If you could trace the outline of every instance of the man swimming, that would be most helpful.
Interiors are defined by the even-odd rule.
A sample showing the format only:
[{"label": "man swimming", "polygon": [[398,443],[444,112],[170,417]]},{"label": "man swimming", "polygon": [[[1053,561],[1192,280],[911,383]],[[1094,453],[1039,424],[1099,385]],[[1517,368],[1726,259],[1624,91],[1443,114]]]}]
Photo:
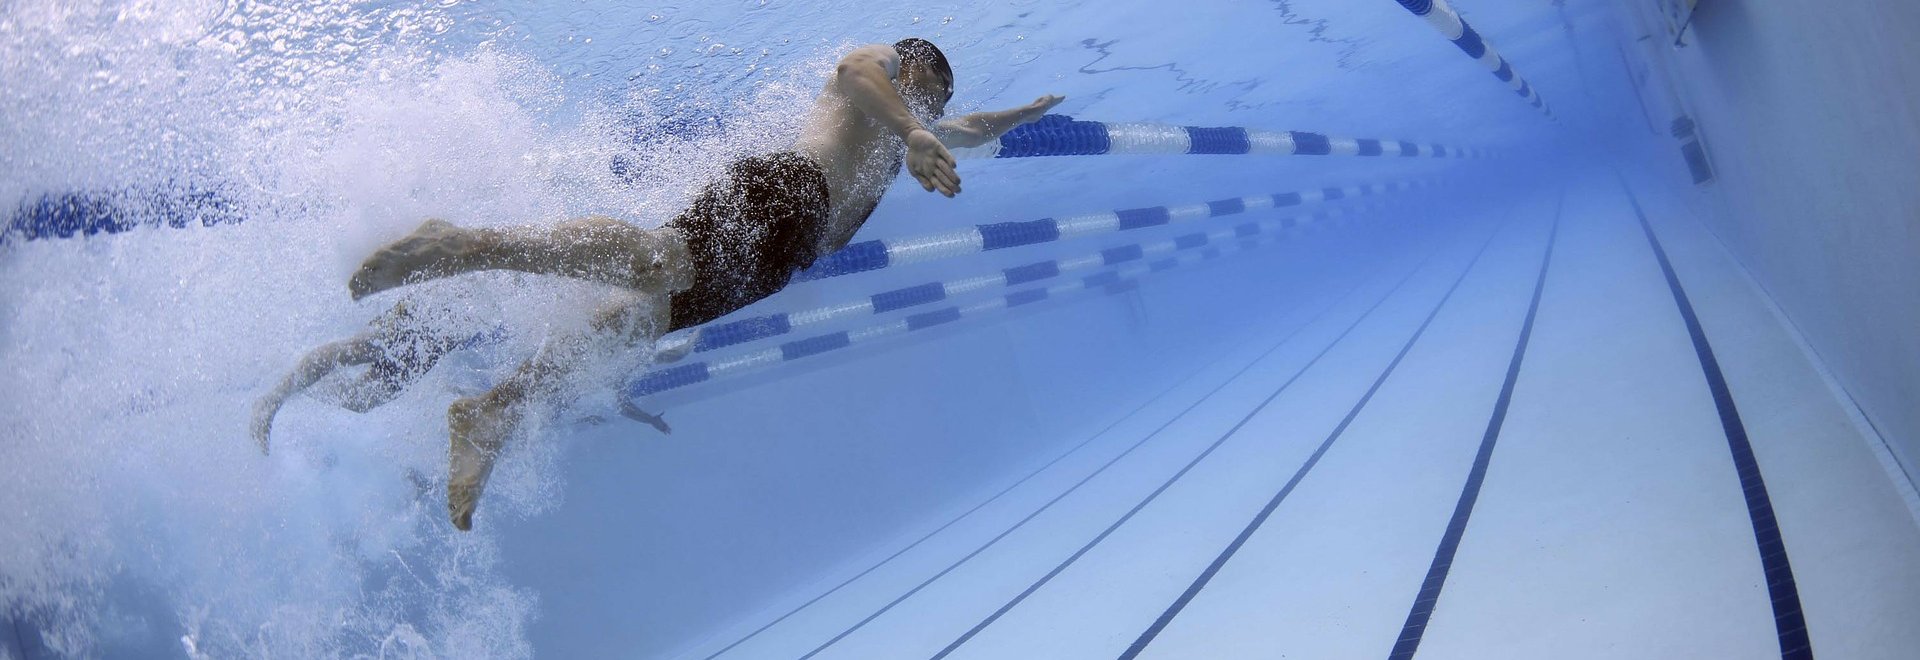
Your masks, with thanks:
[{"label": "man swimming", "polygon": [[910,38],[891,45],[864,45],[843,58],[827,81],[791,150],[732,162],[723,180],[709,185],[684,212],[655,229],[642,229],[605,217],[578,218],[551,228],[468,229],[429,219],[408,236],[375,251],[349,280],[350,293],[357,299],[409,283],[480,270],[501,269],[566,276],[614,285],[621,290],[595,312],[586,335],[550,340],[513,374],[485,394],[459,399],[450,406],[449,517],[457,529],[467,530],[500,448],[524,416],[528,397],[552,392],[562,377],[593,361],[594,355],[654,340],[666,332],[700,325],[780,291],[795,272],[845,245],[869,217],[903,165],[923,189],[952,197],[962,190],[949,147],[979,146],[1022,124],[1037,120],[1064,98],[1050,95],[1018,108],[941,119],[953,92],[953,72],[943,53],[928,41]]}]

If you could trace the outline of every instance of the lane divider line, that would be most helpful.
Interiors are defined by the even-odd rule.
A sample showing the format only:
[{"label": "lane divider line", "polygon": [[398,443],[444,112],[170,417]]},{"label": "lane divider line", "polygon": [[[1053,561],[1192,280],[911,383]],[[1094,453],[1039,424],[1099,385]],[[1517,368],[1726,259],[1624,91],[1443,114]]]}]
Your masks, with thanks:
[{"label": "lane divider line", "polygon": [[1533,107],[1542,111],[1549,119],[1554,115],[1528,82],[1514,71],[1511,63],[1469,25],[1459,15],[1445,0],[1396,0],[1400,5],[1414,15],[1419,17],[1468,56],[1486,67],[1495,77],[1509,85],[1515,93]]},{"label": "lane divider line", "polygon": [[694,352],[699,353],[792,333],[802,328],[860,316],[880,315],[997,287],[1012,287],[1042,281],[1078,271],[1111,266],[1179,251],[1198,249],[1235,238],[1319,223],[1372,209],[1362,207],[1346,211],[1335,208],[1308,214],[1253,221],[1230,228],[1195,232],[1161,240],[1111,246],[1098,251],[1039,261],[992,271],[886,290],[857,299],[841,301],[803,310],[759,315],[700,327],[694,337]]},{"label": "lane divider line", "polygon": [[1264,240],[1276,243],[1285,239],[1285,234],[1267,231],[1270,221],[1244,224],[1234,228],[1217,230],[1209,240],[1215,244],[1193,252],[1182,252],[1144,264],[1129,264],[1053,285],[1021,290],[966,305],[951,306],[857,329],[834,332],[788,341],[780,345],[719,359],[695,361],[648,371],[627,382],[620,395],[630,400],[764,369],[892,336],[923,330],[996,311],[1031,304],[1081,290],[1130,285],[1120,283],[1121,278],[1132,278],[1157,273],[1176,267],[1262,247]]},{"label": "lane divider line", "polygon": [[1014,128],[995,140],[981,146],[949,149],[956,159],[976,159],[1124,154],[1191,155],[1304,155],[1377,157],[1490,158],[1495,155],[1489,149],[1382,139],[1341,137],[1306,131],[1278,131],[1231,127],[1205,127],[1139,122],[1106,122],[1075,119],[1067,115],[1049,114],[1033,122]]},{"label": "lane divider line", "polygon": [[925,235],[869,240],[851,244],[819,258],[813,265],[793,276],[793,283],[805,282],[1010,248],[1205,219],[1250,211],[1297,206],[1302,204],[1427,189],[1439,185],[1433,179],[1414,179],[1402,181],[1309,189],[1180,205],[1167,205],[1082,214],[1034,220],[978,224],[970,228]]},{"label": "lane divider line", "polygon": [[1119,657],[1123,660],[1129,660],[1138,656],[1192,600],[1260,527],[1315,466],[1357,417],[1417,342],[1466,278],[1504,227],[1506,223],[1492,232],[1460,274],[1395,356],[1346,415],[1286,483],[1186,589]]},{"label": "lane divider line", "polygon": [[1783,660],[1811,660],[1814,656],[1796,581],[1773,507],[1749,437],[1721,368],[1692,305],[1670,262],[1669,258],[1632,190],[1622,177],[1620,182],[1654,254],[1685,324],[1716,407],[1739,479],[1762,563]]},{"label": "lane divider line", "polygon": [[1329,343],[1227,431],[1119,518],[1043,576],[937,653],[932,659],[942,660],[1005,615],[1060,574],[1140,512],[1221,446],[1241,428],[1321,360],[1425,267],[1438,250],[1436,249],[1403,277],[1384,295],[1347,326]]},{"label": "lane divider line", "polygon": [[[1061,499],[1065,499],[1080,487],[1086,483],[1091,481],[1094,476],[1100,476],[1100,472],[1106,472],[1106,468],[1110,468],[1112,466],[1132,453],[1147,441],[1153,437],[1159,435],[1167,426],[1171,426],[1171,420],[1165,424],[1164,424],[1149,434],[1146,434],[1146,437],[1140,437],[1139,441],[1137,441],[1128,447],[1113,459],[1108,459],[1108,462],[1106,462],[1097,468],[1094,468],[1094,472],[1088,476],[1079,480],[1079,483],[1074,483],[1065,491],[1050,501],[1034,512],[1032,512],[1023,518],[1013,526],[1007,530],[1001,533],[980,547],[961,560],[959,560],[950,566],[948,566],[947,570],[943,570],[939,576],[934,577],[944,576],[965,562],[975,554],[983,553],[987,547],[993,547],[998,539],[1001,539],[1010,533],[1015,530],[1020,530],[1021,526],[1025,526],[1027,524],[1027,520],[1032,520],[1038,516],[1042,512],[1056,503]],[[1240,366],[1240,370],[1236,370],[1235,374],[1232,376],[1227,376],[1227,380],[1223,380],[1223,382],[1204,395],[1192,403],[1192,405],[1188,405],[1187,409],[1183,409],[1183,411],[1173,413],[1173,420],[1178,420],[1183,416],[1202,403],[1217,393],[1219,393],[1219,389],[1225,388],[1240,378],[1240,374],[1246,374],[1246,370],[1249,370],[1255,366],[1260,364],[1263,359],[1267,359],[1267,355],[1269,355],[1281,347],[1286,340],[1292,340],[1292,336],[1299,333],[1301,328],[1305,328],[1311,324],[1331,311],[1336,307],[1348,299],[1348,297],[1352,297],[1357,290],[1359,290],[1359,284],[1363,284],[1363,282],[1356,282],[1352,288],[1348,288],[1344,294],[1338,295],[1334,301],[1316,313],[1313,313],[1304,324],[1300,324],[1300,328],[1294,328],[1294,332],[1290,332],[1281,342],[1274,343],[1264,351],[1257,356],[1259,357],[1254,357],[1254,361],[1250,361],[1247,366]],[[1123,418],[1120,419],[1125,421],[1125,418],[1130,418],[1137,412],[1142,411],[1142,409],[1146,409],[1146,405],[1153,403],[1162,397],[1162,396],[1176,388],[1179,388],[1179,384],[1175,384],[1172,388],[1168,388],[1164,391],[1149,401],[1145,405],[1141,405],[1134,410],[1136,411],[1130,412]],[[729,645],[725,648],[721,648],[706,658],[703,658],[703,660],[712,660],[727,650],[730,650],[730,648],[737,647],[738,643],[733,643],[733,645]],[[906,597],[900,597],[900,599],[895,599],[895,602],[892,602],[881,608],[881,612],[876,612],[876,617],[878,613],[879,614],[883,614],[887,608],[893,608],[893,604],[899,604],[900,601],[906,601]],[[908,598],[915,591],[919,591],[924,588],[927,583],[932,583],[930,578],[929,581],[925,581],[920,587],[917,587],[908,593]],[[1091,436],[1087,441],[1083,441],[1079,447],[1073,447],[1073,449],[1069,449],[1069,454],[1072,451],[1076,451],[1081,447],[1085,447],[1089,441],[1092,441]],[[1182,378],[1184,379],[1180,381],[1184,383],[1183,384],[1195,376],[1198,376],[1199,373],[1197,369],[1196,372],[1192,372],[1192,374],[1188,374],[1187,378]],[[1105,434],[1120,422],[1115,422],[1103,430],[1100,430],[1100,434]],[[768,624],[766,627],[762,627],[762,629],[756,629],[751,635],[747,635],[747,637],[753,637],[753,635],[757,635],[772,624]],[[817,596],[813,601],[809,601],[800,608],[804,608],[807,604],[811,604],[815,601],[820,601]],[[1039,470],[1035,470],[1033,473],[1026,477],[1030,479],[1033,474],[1039,474]],[[833,589],[839,589],[839,587],[845,587],[846,583],[842,583],[837,587],[833,587]],[[826,645],[822,645],[822,647],[818,648],[814,648],[814,652],[818,652],[821,648],[826,648]],[[863,625],[867,623],[862,621],[862,624],[858,624],[854,625],[854,629]],[[787,612],[786,616],[781,616],[781,618],[787,618],[787,616],[791,616],[792,612]],[[1000,495],[996,495],[994,497],[999,497],[1007,491],[1000,491]],[[835,642],[842,637],[845,637],[845,635],[841,635],[841,637],[835,637]],[[1041,466],[1041,470],[1045,470],[1046,466]],[[886,559],[890,561],[893,556],[890,556]],[[871,616],[867,619],[871,621],[874,616]],[[981,503],[981,507],[985,507],[985,503]],[[829,641],[828,645],[832,645],[833,641]],[[1061,459],[1054,459],[1054,462],[1059,462],[1057,461]],[[1020,485],[1020,483],[1014,483],[1014,485]],[[895,556],[899,556],[899,553],[895,553]],[[778,624],[778,620],[775,621],[774,624]],[[1066,455],[1062,455],[1063,460]],[[1052,462],[1048,462],[1049,467]],[[966,514],[962,514],[963,519]],[[920,541],[916,541],[917,546]],[[849,633],[851,633],[852,629],[849,629]],[[1025,480],[1021,480],[1021,482],[1025,482]],[[1012,487],[1008,487],[1008,489],[1012,489]],[[979,507],[975,507],[976,511]],[[939,530],[935,530],[936,534]],[[826,597],[826,595],[822,595],[822,597]],[[799,610],[795,610],[795,612],[799,612]],[[745,639],[741,639],[741,641],[745,641]],[[857,578],[858,580],[858,576],[853,576]],[[923,538],[922,541],[926,541]]]},{"label": "lane divider line", "polygon": [[1543,294],[1565,201],[1564,190],[1554,218],[1533,291],[1503,383],[1473,463],[1451,517],[1397,639],[1389,655],[1389,660],[1411,660],[1417,650],[1441,593],[1480,492],[1515,389]]}]

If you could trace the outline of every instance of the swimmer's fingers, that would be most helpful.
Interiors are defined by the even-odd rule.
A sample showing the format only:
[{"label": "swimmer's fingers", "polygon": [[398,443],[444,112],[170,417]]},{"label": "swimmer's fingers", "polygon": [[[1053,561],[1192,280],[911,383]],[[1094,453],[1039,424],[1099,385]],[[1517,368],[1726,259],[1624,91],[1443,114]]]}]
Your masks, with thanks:
[{"label": "swimmer's fingers", "polygon": [[935,153],[934,168],[936,176],[936,183],[944,184],[942,192],[949,197],[956,195],[960,192],[960,178],[957,172],[957,162],[951,152],[942,145]]},{"label": "swimmer's fingers", "polygon": [[938,163],[935,168],[935,179],[941,189],[942,193],[949,197],[956,195],[960,192],[960,178],[952,163]]},{"label": "swimmer's fingers", "polygon": [[958,193],[959,178],[954,169],[956,161],[950,152],[931,131],[915,128],[907,133],[907,168],[926,190],[939,192],[950,198]]},{"label": "swimmer's fingers", "polygon": [[908,169],[926,191],[940,193],[950,198],[959,192],[959,178],[951,165],[937,157],[929,160],[916,160]]},{"label": "swimmer's fingers", "polygon": [[1039,120],[1048,111],[1060,104],[1066,97],[1058,95],[1043,95],[1021,110],[1019,122],[1023,124]]},{"label": "swimmer's fingers", "polygon": [[936,191],[945,196],[952,197],[959,192],[959,179],[952,166],[935,158],[932,162],[925,162],[920,170],[915,172],[915,176],[920,179],[924,188],[931,192]]}]

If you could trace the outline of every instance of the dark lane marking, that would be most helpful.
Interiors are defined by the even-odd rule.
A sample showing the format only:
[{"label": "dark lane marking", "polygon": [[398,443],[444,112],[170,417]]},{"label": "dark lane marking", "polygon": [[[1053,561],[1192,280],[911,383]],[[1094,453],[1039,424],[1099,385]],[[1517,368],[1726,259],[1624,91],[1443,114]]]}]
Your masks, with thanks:
[{"label": "dark lane marking", "polygon": [[703,658],[703,660],[712,660],[785,620],[795,614],[867,575],[1009,493],[1063,460],[1079,451],[1204,372],[1217,365],[1225,358],[1224,354],[1180,379],[1172,385],[1137,406],[1105,427],[980,503],[864,570],[805,602],[722,648]]},{"label": "dark lane marking", "polygon": [[1061,563],[993,613],[981,621],[934,656],[932,660],[941,660],[964,644],[1049,582],[1132,518],[1212,453],[1316,364],[1396,292],[1423,268],[1417,267],[1397,283],[1389,292],[1349,325],[1324,348],[1208,447],[1117,520]]},{"label": "dark lane marking", "polygon": [[1410,660],[1416,652],[1441,592],[1481,489],[1514,392],[1544,289],[1565,200],[1564,191],[1556,210],[1530,302],[1494,408],[1463,490],[1398,638],[1389,655],[1389,660]]},{"label": "dark lane marking", "polygon": [[1336,308],[1364,285],[1364,281],[1356,283],[1331,304],[1292,331],[1238,371],[1176,415],[1027,516],[974,550],[879,609],[802,656],[801,660],[812,657],[856,631],[981,553],[1026,524],[1130,454],[1264,360],[1299,333]]},{"label": "dark lane marking", "polygon": [[1137,657],[1191,601],[1259,528],[1313,468],[1349,426],[1405,357],[1481,258],[1501,230],[1497,229],[1482,244],[1479,250],[1399,351],[1353,407],[1288,481],[1230,543],[1189,586],[1119,657],[1124,660]]},{"label": "dark lane marking", "polygon": [[[1188,372],[1187,376],[1181,376],[1181,380],[1157,393],[1144,401],[1129,411],[1125,414],[1121,414],[1116,420],[1101,430],[1084,439],[1060,455],[1040,466],[1022,478],[1020,478],[1020,482],[1015,482],[1001,490],[992,497],[989,497],[980,503],[959,514],[941,526],[939,526],[939,530],[928,531],[913,543],[910,543],[895,553],[889,554],[873,566],[869,566],[857,576],[848,577],[836,585],[816,597],[812,597],[809,601],[803,602],[791,610],[787,610],[787,614],[783,614],[771,622],[766,622],[766,625],[761,625],[740,639],[735,639],[732,644],[708,654],[707,658],[701,658],[701,660],[713,660],[745,642],[768,629],[783,622],[795,614],[797,614],[815,602],[820,602],[820,599],[825,599],[837,591],[840,591],[861,577],[865,577],[886,564],[895,558],[899,558],[900,554],[906,554],[906,551],[911,551],[929,539],[953,526],[962,520],[966,520],[966,516],[972,516],[973,512],[994,504],[1001,497],[1006,497],[1006,493],[1012,493],[1016,487],[1020,487],[1021,483],[1026,483],[1037,476],[1041,476],[1041,472],[1046,472],[1046,468],[1051,468],[1061,460],[1065,460],[1074,455],[1092,443],[1095,439],[1099,439],[1107,434],[1137,414],[1147,409],[1171,393],[1176,389],[1180,388],[1207,370],[1227,359],[1227,355],[1223,353],[1205,365]],[[1342,301],[1346,301],[1346,297],[1355,293],[1359,288],[1360,282],[1356,282],[1352,288],[1348,288],[1345,294],[1340,294],[1324,311],[1319,311],[1319,315],[1324,315],[1333,307],[1338,307]],[[1313,320],[1308,320],[1308,324],[1319,318],[1316,314]],[[1273,349],[1267,349],[1267,353],[1273,353]],[[1261,353],[1261,357],[1265,357],[1265,353]],[[1258,363],[1259,359],[1253,359]]]},{"label": "dark lane marking", "polygon": [[1786,660],[1810,660],[1814,657],[1796,583],[1773,507],[1747,433],[1720,367],[1690,301],[1650,223],[1630,188],[1622,177],[1621,184],[1656,257],[1685,324],[1710,390],[1735,464],[1761,558],[1773,612],[1782,658]]}]

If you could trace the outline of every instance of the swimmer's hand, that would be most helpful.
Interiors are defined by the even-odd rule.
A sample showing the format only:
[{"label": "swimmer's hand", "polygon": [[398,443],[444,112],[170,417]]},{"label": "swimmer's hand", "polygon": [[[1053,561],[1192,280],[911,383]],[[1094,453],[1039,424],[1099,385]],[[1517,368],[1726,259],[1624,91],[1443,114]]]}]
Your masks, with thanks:
[{"label": "swimmer's hand", "polygon": [[960,192],[960,179],[955,168],[956,161],[937,135],[928,129],[916,127],[907,134],[906,142],[907,146],[906,166],[914,178],[929,192],[936,191],[950,198]]},{"label": "swimmer's hand", "polygon": [[628,418],[647,424],[664,434],[671,434],[671,429],[661,415],[651,414],[641,409],[630,401],[622,400],[620,407],[621,413]]},{"label": "swimmer's hand", "polygon": [[1052,109],[1065,100],[1065,96],[1048,94],[1040,97],[1030,104],[1015,110],[1014,126],[1030,123],[1039,119]]},{"label": "swimmer's hand", "polygon": [[1004,110],[976,112],[941,120],[933,129],[946,146],[965,148],[978,147],[993,141],[1016,127],[1039,120],[1066,98],[1058,95],[1045,95],[1028,104]]}]

